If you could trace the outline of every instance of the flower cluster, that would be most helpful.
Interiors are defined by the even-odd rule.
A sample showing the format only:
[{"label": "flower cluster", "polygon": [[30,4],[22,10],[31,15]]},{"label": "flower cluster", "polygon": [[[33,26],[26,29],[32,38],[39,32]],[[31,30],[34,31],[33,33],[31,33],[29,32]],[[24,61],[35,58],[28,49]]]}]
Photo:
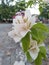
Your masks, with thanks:
[{"label": "flower cluster", "polygon": [[[45,49],[45,44],[43,42],[43,37],[40,37],[43,35],[39,33],[43,33],[41,32],[40,32],[39,28],[45,30],[47,29],[45,27],[44,29],[44,25],[41,24],[43,23],[35,23],[36,19],[36,17],[31,15],[30,11],[28,10],[21,12],[17,12],[15,17],[14,17],[12,25],[13,25],[12,29],[14,29],[7,34],[12,38],[13,38],[16,43],[19,42],[21,42],[20,45],[22,48],[28,59],[29,59],[31,58],[33,61],[38,60],[38,58],[40,54],[41,51],[41,54],[44,54],[45,56],[46,52],[45,53],[45,54],[43,53],[45,52],[42,52],[41,48],[42,49],[44,50],[42,51],[47,51]],[[42,27],[40,27],[41,25]],[[38,25],[39,25],[39,26],[38,27]],[[38,28],[38,29],[37,30],[37,28]],[[41,29],[41,31],[42,31],[42,30]],[[38,34],[37,35],[37,33],[38,33]],[[41,40],[41,38],[42,38],[42,39]],[[42,42],[41,43],[41,41],[42,41]],[[28,58],[28,57],[29,57],[30,58]],[[39,60],[40,60],[41,59],[39,59]],[[35,63],[36,63],[36,62],[35,61]]]},{"label": "flower cluster", "polygon": [[33,27],[31,26],[35,24],[35,17],[31,17],[30,11],[25,11],[24,14],[26,15],[22,16],[21,12],[17,12],[15,18],[13,20],[13,25],[12,23],[13,27],[12,27],[13,29],[10,33],[9,31],[9,36],[14,39],[16,43],[20,41],[30,30],[31,27]]}]

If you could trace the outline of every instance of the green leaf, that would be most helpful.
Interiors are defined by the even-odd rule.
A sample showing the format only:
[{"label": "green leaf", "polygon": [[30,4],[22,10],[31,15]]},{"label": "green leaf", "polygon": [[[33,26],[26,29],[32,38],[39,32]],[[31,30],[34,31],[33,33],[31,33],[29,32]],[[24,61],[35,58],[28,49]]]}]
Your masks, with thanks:
[{"label": "green leaf", "polygon": [[42,63],[42,57],[40,51],[37,58],[34,62],[35,64],[36,65],[41,65]]},{"label": "green leaf", "polygon": [[43,46],[40,47],[40,52],[43,58],[46,59],[46,48]]},{"label": "green leaf", "polygon": [[32,59],[29,53],[30,52],[26,52],[27,59],[30,63],[32,60]]},{"label": "green leaf", "polygon": [[27,6],[31,6],[33,3],[33,1],[29,0],[27,4]]},{"label": "green leaf", "polygon": [[44,41],[46,37],[43,33],[42,31],[38,30],[35,29],[37,28],[32,28],[31,32],[32,38],[33,39],[37,41],[39,43]]},{"label": "green leaf", "polygon": [[22,43],[23,51],[26,52],[27,52],[28,48],[29,50],[30,40],[30,36],[29,31],[24,38],[23,37],[21,41]]},{"label": "green leaf", "polygon": [[39,29],[43,31],[48,32],[48,30],[47,26],[42,23],[39,23],[39,22],[32,27],[38,29]]},{"label": "green leaf", "polygon": [[40,5],[39,10],[41,13],[43,10],[43,9]]},{"label": "green leaf", "polygon": [[39,43],[44,41],[46,37],[45,33],[49,30],[48,29],[45,25],[41,23],[39,23],[35,24],[31,29],[31,31],[32,39],[33,39],[37,41]]},{"label": "green leaf", "polygon": [[35,41],[39,41],[39,39],[38,35],[39,35],[36,29],[33,28],[33,30],[31,30],[32,39],[37,40]]},{"label": "green leaf", "polygon": [[43,46],[39,47],[40,49],[40,51],[36,60],[34,61],[35,65],[42,65],[42,60],[43,58],[46,59],[46,48]]}]

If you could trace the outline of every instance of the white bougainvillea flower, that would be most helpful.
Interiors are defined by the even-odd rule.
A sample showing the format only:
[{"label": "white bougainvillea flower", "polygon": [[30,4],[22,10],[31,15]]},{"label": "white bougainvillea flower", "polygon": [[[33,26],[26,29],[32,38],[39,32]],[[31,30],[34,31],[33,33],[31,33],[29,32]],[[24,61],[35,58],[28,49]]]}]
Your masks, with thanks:
[{"label": "white bougainvillea flower", "polygon": [[38,49],[37,42],[34,40],[33,40],[29,43],[31,43],[29,51],[30,55],[34,61],[37,57],[39,52],[39,47]]},{"label": "white bougainvillea flower", "polygon": [[37,41],[33,40],[31,40],[30,45],[29,51],[30,55],[34,61],[36,59],[40,50],[39,47],[44,46],[45,46],[44,43],[38,44],[37,45]]},{"label": "white bougainvillea flower", "polygon": [[14,65],[24,65],[26,64],[22,61],[15,61]]},{"label": "white bougainvillea flower", "polygon": [[[33,25],[34,25],[36,20],[35,17],[36,16],[31,16],[31,14],[29,10],[27,10],[24,12],[24,16],[20,15],[17,15],[13,20],[13,25],[15,26],[17,24],[26,23],[26,20]],[[20,14],[20,13],[19,12],[19,14]],[[25,21],[24,22],[24,20],[25,20]]]},{"label": "white bougainvillea flower", "polygon": [[20,24],[24,22],[22,18],[22,14],[21,16],[19,15],[18,15],[13,19],[13,23],[14,27],[16,24]]},{"label": "white bougainvillea flower", "polygon": [[[15,40],[15,42],[19,42],[30,30],[31,27],[33,27],[31,26],[35,24],[35,17],[32,17],[30,13],[31,12],[27,10],[23,13],[26,14],[24,16],[20,15],[18,15],[14,18],[13,22],[12,26],[13,24],[13,31],[9,32],[9,36]],[[15,34],[16,34],[16,35],[15,36]],[[13,36],[14,36],[14,37],[13,38]]]},{"label": "white bougainvillea flower", "polygon": [[21,39],[23,37],[14,30],[11,31],[7,34],[12,38],[13,38],[15,42],[19,42]]},{"label": "white bougainvillea flower", "polygon": [[33,25],[34,25],[36,20],[36,16],[31,16],[31,14],[29,10],[26,10],[25,13],[24,19],[28,18],[28,22],[29,22]]}]

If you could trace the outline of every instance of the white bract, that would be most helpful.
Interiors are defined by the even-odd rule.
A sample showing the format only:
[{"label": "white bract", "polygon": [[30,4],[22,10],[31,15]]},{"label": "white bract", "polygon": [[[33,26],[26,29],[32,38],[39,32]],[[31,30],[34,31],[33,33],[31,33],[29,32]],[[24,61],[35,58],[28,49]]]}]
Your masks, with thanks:
[{"label": "white bract", "polygon": [[30,12],[31,11],[27,10],[23,13],[26,14],[24,16],[20,15],[18,15],[14,18],[16,19],[13,19],[13,25],[12,23],[13,27],[13,30],[9,32],[9,34],[8,35],[16,41],[14,42],[19,42],[30,30],[30,29],[35,23],[35,19],[36,21],[35,16],[31,16]]},{"label": "white bract", "polygon": [[33,40],[31,40],[30,43],[30,47],[28,51],[29,51],[30,55],[34,61],[38,56],[38,54],[40,50],[39,47],[44,46],[45,46],[44,43],[38,44],[37,45],[37,41]]},{"label": "white bract", "polygon": [[37,42],[33,40],[31,40],[30,45],[30,47],[28,51],[29,51],[30,55],[34,61],[36,59],[38,55],[39,49],[37,45]]}]

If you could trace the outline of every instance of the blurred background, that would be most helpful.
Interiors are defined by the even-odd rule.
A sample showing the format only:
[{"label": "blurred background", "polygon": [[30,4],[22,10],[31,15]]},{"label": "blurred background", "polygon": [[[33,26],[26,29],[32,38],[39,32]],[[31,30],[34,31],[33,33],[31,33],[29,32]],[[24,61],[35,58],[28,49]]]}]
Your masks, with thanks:
[{"label": "blurred background", "polygon": [[0,0],[0,23],[12,23],[13,16],[17,15],[16,14],[16,12],[21,11],[23,11],[28,8],[31,12],[32,15],[36,15],[37,17],[37,21],[39,21],[39,20],[44,22],[42,23],[49,23],[49,0]]}]

